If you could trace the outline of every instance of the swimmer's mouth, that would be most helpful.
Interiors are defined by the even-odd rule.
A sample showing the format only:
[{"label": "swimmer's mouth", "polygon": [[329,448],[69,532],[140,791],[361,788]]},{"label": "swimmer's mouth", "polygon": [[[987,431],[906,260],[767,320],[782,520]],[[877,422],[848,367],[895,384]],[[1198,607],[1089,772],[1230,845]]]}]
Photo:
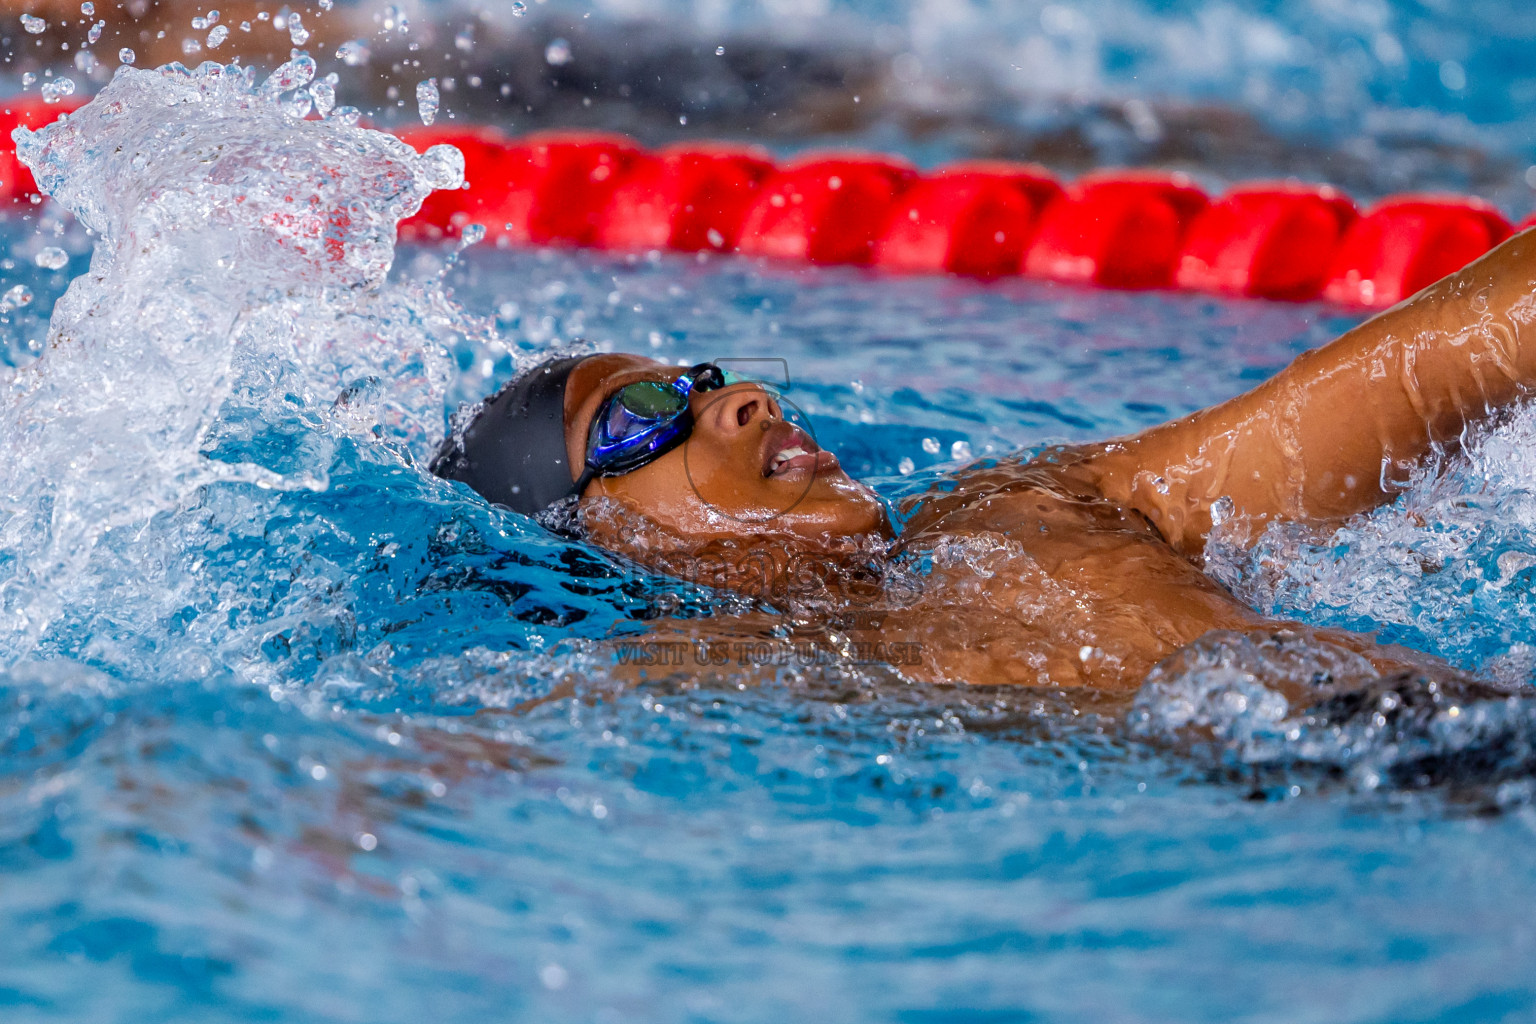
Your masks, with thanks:
[{"label": "swimmer's mouth", "polygon": [[833,453],[822,450],[798,427],[781,421],[765,435],[762,471],[764,478],[796,476],[807,472],[813,475],[838,469],[838,461]]}]

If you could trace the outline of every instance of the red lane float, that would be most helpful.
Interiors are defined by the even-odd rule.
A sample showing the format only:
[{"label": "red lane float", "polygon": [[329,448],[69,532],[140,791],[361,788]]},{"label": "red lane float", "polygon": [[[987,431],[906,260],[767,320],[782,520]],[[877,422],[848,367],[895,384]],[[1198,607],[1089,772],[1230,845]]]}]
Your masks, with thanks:
[{"label": "red lane float", "polygon": [[669,248],[680,251],[734,250],[748,209],[773,169],[769,153],[760,147],[708,144],[673,146],[659,152],[654,158],[637,163],[629,175],[617,184],[606,207],[599,212],[594,244],[601,248],[630,251]]},{"label": "red lane float", "polygon": [[1353,203],[1331,186],[1284,183],[1241,186],[1232,190],[1198,216],[1190,228],[1174,278],[1176,288],[1271,299],[1302,300],[1313,298],[1321,292],[1342,238],[1358,215]]},{"label": "red lane float", "polygon": [[880,156],[849,155],[806,157],[783,168],[766,181],[745,215],[737,247],[740,253],[825,264],[868,264],[873,260],[875,245],[889,220],[896,199],[918,175],[912,165]]},{"label": "red lane float", "polygon": [[516,245],[591,245],[595,242],[601,215],[619,182],[645,157],[637,145],[625,136],[598,132],[554,131],[528,135],[504,151],[501,164],[505,186],[498,198],[486,204],[484,223],[489,237]]},{"label": "red lane float", "polygon": [[983,278],[1020,274],[1027,245],[1033,237],[1041,211],[1062,193],[1062,187],[1040,166],[987,161],[953,164],[915,182],[897,201],[871,261],[883,269],[908,272],[948,272]]},{"label": "red lane float", "polygon": [[1134,289],[1169,287],[1191,222],[1207,207],[1210,200],[1183,175],[1129,172],[1110,172],[1087,175],[1072,184],[1063,196],[1048,207],[1024,262],[1025,274],[1064,281]]},{"label": "red lane float", "polygon": [[1349,230],[1332,265],[1323,295],[1330,300],[1347,305],[1381,307],[1393,305],[1481,256],[1512,234],[1510,223],[1488,202],[1458,197],[1402,196],[1383,200]]},{"label": "red lane float", "polygon": [[[1119,288],[1180,288],[1293,301],[1322,295],[1333,302],[1368,308],[1390,306],[1477,258],[1508,237],[1513,228],[1494,207],[1478,199],[1411,195],[1386,198],[1360,217],[1348,197],[1327,186],[1290,183],[1237,186],[1213,204],[1183,175],[1128,171],[1085,175],[1065,190],[1038,166],[983,161],[954,164],[924,176],[904,162],[876,155],[845,154],[805,157],[775,171],[766,151],[748,146],[695,143],[646,154],[628,137],[596,132],[542,132],[511,141],[491,129],[442,126],[403,130],[400,137],[419,150],[447,142],[465,156],[466,188],[430,195],[418,214],[400,225],[403,241],[430,241],[458,235],[470,222],[484,225],[490,237],[509,244],[592,245],[613,249],[717,250],[819,263],[871,264],[892,271],[945,271],[985,278],[1020,274]],[[0,115],[0,130],[40,126],[82,105],[78,99],[52,105],[27,97],[12,99]],[[31,176],[8,146],[0,160],[0,202],[29,203],[36,190]],[[1536,226],[1535,214],[1519,228]]]}]

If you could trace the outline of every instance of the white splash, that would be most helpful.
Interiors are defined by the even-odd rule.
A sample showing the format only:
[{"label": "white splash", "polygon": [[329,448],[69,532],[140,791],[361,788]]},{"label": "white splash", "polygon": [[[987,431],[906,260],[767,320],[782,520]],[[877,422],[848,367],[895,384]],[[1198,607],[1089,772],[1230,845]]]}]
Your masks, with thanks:
[{"label": "white splash", "polygon": [[[7,453],[0,472],[0,667],[31,657],[64,656],[115,665],[122,646],[169,644],[163,623],[183,609],[216,604],[207,625],[184,632],[210,646],[249,643],[228,627],[241,596],[201,567],[212,537],[260,528],[259,498],[212,500],[208,484],[243,480],[259,494],[325,486],[327,444],[362,435],[367,458],[409,464],[428,455],[442,427],[442,392],[451,370],[444,342],[466,322],[441,294],[421,286],[388,284],[397,224],[434,188],[456,187],[455,162],[437,151],[427,160],[390,135],[333,120],[300,121],[283,95],[310,82],[314,64],[305,56],[259,85],[252,70],[207,63],[192,72],[176,64],[154,71],[126,67],[82,110],[39,131],[16,130],[17,152],[49,195],[98,236],[89,271],[75,280],[54,308],[46,352],[35,363],[10,373],[0,400],[0,431]],[[207,454],[224,436],[298,420],[313,454],[277,468]],[[191,641],[166,658],[171,671],[204,672],[218,668],[218,653]]]}]

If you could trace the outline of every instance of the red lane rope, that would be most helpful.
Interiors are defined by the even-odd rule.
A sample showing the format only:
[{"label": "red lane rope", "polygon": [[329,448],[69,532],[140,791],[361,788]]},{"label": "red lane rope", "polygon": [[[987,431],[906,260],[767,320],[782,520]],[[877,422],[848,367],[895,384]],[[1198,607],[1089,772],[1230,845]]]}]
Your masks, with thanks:
[{"label": "red lane rope", "polygon": [[[1287,181],[1238,185],[1219,197],[1209,197],[1182,174],[1103,170],[1064,184],[1038,165],[968,160],[925,173],[894,157],[856,152],[811,154],[778,165],[759,147],[719,143],[683,144],[649,152],[621,134],[550,130],[513,139],[485,127],[403,128],[398,135],[418,150],[448,142],[465,156],[467,186],[433,194],[401,228],[402,241],[428,242],[456,236],[467,225],[479,222],[498,245],[587,246],[614,251],[718,251],[813,263],[862,265],[893,273],[950,273],[986,279],[1020,275],[1115,288],[1167,288],[1292,301],[1319,299],[1366,309],[1390,306],[1482,255],[1516,230],[1497,209],[1480,199],[1450,195],[1390,195],[1364,211],[1335,187]],[[6,138],[19,123],[35,128],[80,105],[78,101],[49,105],[30,97],[10,100],[0,117]],[[0,155],[0,202],[35,203],[35,182],[9,146]]]},{"label": "red lane rope", "polygon": [[924,173],[898,159],[876,154],[823,152],[775,165],[765,149],[718,144],[677,145],[649,154],[625,136],[587,131],[548,131],[512,139],[478,127],[401,130],[400,136],[418,149],[449,142],[465,152],[468,185],[458,193],[434,195],[418,216],[402,223],[402,238],[424,242],[452,236],[473,222],[503,244],[578,245],[620,251],[711,250],[814,263],[860,265],[895,273],[950,273],[986,278],[1021,275],[1116,288],[1169,288],[1291,301],[1321,299],[1365,309],[1390,306],[1477,258],[1515,230],[1493,206],[1477,198],[1430,194],[1392,195],[1363,211],[1337,188],[1291,181],[1242,184],[1213,199],[1182,175],[1139,171],[1100,171],[1063,184],[1038,165],[967,161]]}]

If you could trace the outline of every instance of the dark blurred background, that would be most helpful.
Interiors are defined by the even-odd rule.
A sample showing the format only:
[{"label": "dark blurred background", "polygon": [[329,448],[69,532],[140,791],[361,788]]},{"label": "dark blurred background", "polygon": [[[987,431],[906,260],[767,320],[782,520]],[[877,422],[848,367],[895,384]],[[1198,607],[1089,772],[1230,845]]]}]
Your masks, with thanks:
[{"label": "dark blurred background", "polygon": [[[57,76],[70,76],[82,94],[100,86],[130,47],[139,66],[214,59],[273,67],[301,47],[339,76],[338,96],[384,124],[416,118],[415,85],[430,76],[439,80],[443,118],[490,122],[515,132],[555,125],[623,130],[651,144],[685,138],[754,139],[783,152],[814,146],[847,145],[898,151],[926,165],[963,155],[1035,160],[1065,174],[1115,164],[1186,170],[1215,187],[1229,180],[1293,175],[1343,185],[1362,199],[1408,188],[1482,193],[1519,217],[1532,206],[1536,141],[1528,116],[1536,96],[1536,6],[1477,0],[1456,3],[1421,0],[1094,0],[1082,4],[1029,0],[596,0],[420,0],[410,3],[227,3],[216,7],[177,0],[102,0],[88,16],[75,1],[0,4],[11,91],[37,90]],[[23,15],[46,22],[34,35]]]}]

